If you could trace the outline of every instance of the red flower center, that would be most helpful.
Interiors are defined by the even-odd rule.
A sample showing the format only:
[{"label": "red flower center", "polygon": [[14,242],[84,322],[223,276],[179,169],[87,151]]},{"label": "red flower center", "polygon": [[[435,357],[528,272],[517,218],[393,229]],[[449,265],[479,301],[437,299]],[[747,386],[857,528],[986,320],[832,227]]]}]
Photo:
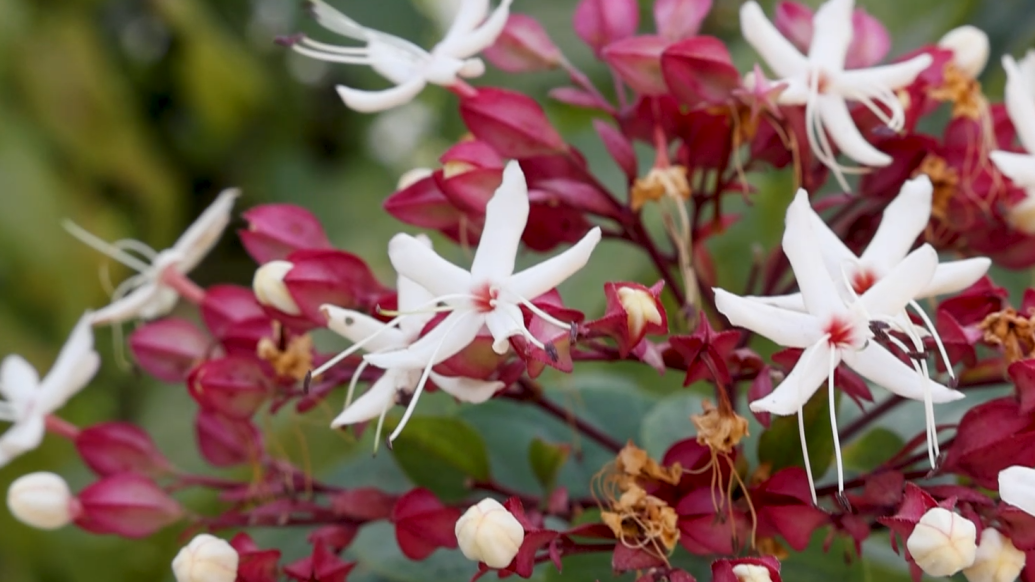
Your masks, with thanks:
[{"label": "red flower center", "polygon": [[480,312],[489,312],[494,310],[499,293],[499,289],[487,282],[477,287],[473,294],[473,301],[475,309]]},{"label": "red flower center", "polygon": [[876,274],[872,271],[867,269],[860,269],[854,273],[851,279],[851,284],[854,291],[860,295],[868,290],[877,282],[878,278]]},{"label": "red flower center", "polygon": [[833,316],[824,329],[824,331],[828,336],[828,341],[831,346],[837,348],[849,347],[854,345],[855,333],[854,327],[850,321],[841,317]]}]

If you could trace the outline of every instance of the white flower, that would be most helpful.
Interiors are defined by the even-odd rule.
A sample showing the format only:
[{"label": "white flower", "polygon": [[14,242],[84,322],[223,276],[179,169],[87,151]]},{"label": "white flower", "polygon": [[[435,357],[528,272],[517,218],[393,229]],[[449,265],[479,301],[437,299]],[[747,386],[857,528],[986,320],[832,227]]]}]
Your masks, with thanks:
[{"label": "white flower", "polygon": [[1014,227],[1029,234],[1035,234],[1035,50],[1030,50],[1018,64],[1010,55],[1003,56],[1002,63],[1007,75],[1004,98],[1008,113],[1022,146],[1027,153],[1018,153],[1000,150],[988,154],[999,170],[1018,186],[1025,189],[1028,195],[1026,199],[1012,207],[1009,212],[1009,220]]},{"label": "white flower", "polygon": [[988,35],[979,28],[969,25],[964,25],[951,30],[938,41],[937,46],[943,49],[951,50],[953,54],[953,62],[959,69],[972,78],[979,76],[986,66],[990,50]]},{"label": "white flower", "polygon": [[[404,276],[399,276],[397,283],[397,298],[399,317],[386,323],[357,311],[344,309],[331,305],[322,305],[321,310],[327,318],[328,328],[354,342],[352,346],[316,370],[313,375],[317,376],[360,347],[371,353],[387,352],[404,349],[417,340],[423,328],[435,315],[433,298],[429,292]],[[379,417],[378,434],[383,417],[401,394],[411,394],[426,376],[445,392],[464,402],[479,403],[486,401],[505,385],[501,382],[446,376],[431,371],[429,367],[421,366],[406,368],[386,368],[384,373],[363,396],[352,402],[355,385],[367,364],[365,360],[357,370],[350,384],[344,411],[332,421],[331,428],[337,428]],[[422,236],[416,239],[430,249],[430,240]]]},{"label": "white flower", "polygon": [[97,372],[101,360],[94,349],[91,324],[92,316],[88,311],[81,318],[71,333],[49,373],[41,381],[36,370],[25,360],[17,355],[8,355],[0,365],[0,393],[6,401],[0,401],[0,420],[14,423],[0,438],[0,467],[4,466],[14,458],[39,446],[45,433],[46,417],[61,407],[87,384]]},{"label": "white flower", "polygon": [[177,582],[232,582],[236,581],[239,562],[239,556],[235,549],[226,541],[209,534],[200,534],[191,540],[189,544],[181,549],[172,562],[172,568]]},{"label": "white flower", "polygon": [[752,564],[738,564],[731,569],[738,582],[771,582],[771,577],[769,569],[763,566]]},{"label": "white flower", "polygon": [[1018,508],[1035,517],[1035,469],[1021,466],[1011,466],[1001,471],[998,476],[999,492],[1002,501]]},{"label": "white flower", "polygon": [[504,506],[494,499],[486,498],[468,509],[456,522],[455,533],[461,552],[470,560],[483,562],[491,568],[505,568],[516,557],[524,538],[524,530],[521,524]]},{"label": "white flower", "polygon": [[846,100],[858,101],[890,128],[897,131],[903,127],[904,109],[893,91],[911,83],[931,62],[930,55],[921,55],[904,62],[862,69],[844,70],[846,54],[853,37],[852,15],[854,0],[828,0],[813,15],[813,35],[808,55],[804,55],[772,25],[759,5],[752,0],[741,6],[740,17],[743,35],[787,87],[779,96],[778,103],[789,105],[805,105],[807,137],[812,150],[818,159],[832,170],[843,188],[849,189],[843,174],[845,169],[836,162],[832,141],[848,158],[867,166],[887,166],[893,159],[867,142],[853,121]]},{"label": "white flower", "polygon": [[99,238],[71,222],[66,222],[65,227],[73,236],[100,252],[134,270],[138,273],[122,282],[114,291],[112,303],[94,313],[93,325],[120,323],[135,318],[152,319],[166,314],[176,305],[178,292],[162,281],[166,270],[172,269],[181,274],[187,274],[197,266],[217,242],[229,222],[232,207],[240,191],[232,189],[223,191],[217,198],[177,240],[171,248],[157,252],[142,242],[131,240],[125,240],[109,243]]},{"label": "white flower", "polygon": [[336,33],[354,40],[366,43],[366,47],[344,47],[318,42],[304,36],[289,39],[294,50],[309,57],[330,62],[367,65],[394,84],[392,88],[379,91],[363,91],[339,85],[337,91],[347,106],[361,112],[381,111],[399,106],[413,100],[428,83],[449,86],[456,84],[460,78],[473,78],[484,73],[484,64],[475,55],[492,45],[505,26],[512,0],[502,0],[499,6],[489,15],[490,0],[464,0],[444,38],[429,52],[404,39],[364,27],[320,0],[311,0],[309,6],[320,25]]},{"label": "white flower", "polygon": [[[593,229],[581,240],[563,253],[518,273],[514,273],[515,259],[528,218],[529,208],[528,192],[523,173],[515,160],[505,166],[502,183],[487,205],[484,229],[469,272],[445,260],[417,239],[405,234],[396,235],[389,243],[389,256],[397,272],[432,293],[432,304],[444,304],[437,310],[451,312],[437,326],[404,350],[366,355],[364,360],[383,369],[429,368],[459,352],[473,341],[484,326],[493,336],[493,350],[500,354],[507,353],[511,336],[522,336],[531,344],[550,352],[525,326],[520,304],[552,324],[567,329],[571,325],[559,321],[533,305],[531,300],[554,288],[585,265],[601,236],[599,227]],[[414,397],[392,439],[401,431],[423,386],[423,381],[417,388]]]},{"label": "white flower", "polygon": [[298,315],[302,312],[284,284],[284,278],[294,266],[291,262],[283,260],[273,260],[259,267],[254,274],[252,286],[257,300],[260,304],[269,306],[289,315]]},{"label": "white flower", "polygon": [[962,571],[969,582],[1014,582],[1019,576],[1024,567],[1026,560],[1025,553],[1015,547],[1010,539],[1004,536],[994,528],[985,528],[982,532],[973,564]]},{"label": "white flower", "polygon": [[66,482],[57,474],[46,472],[39,472],[21,476],[11,484],[7,496],[7,504],[14,517],[27,525],[44,530],[53,530],[61,528],[73,520],[73,496]]},{"label": "white flower", "polygon": [[[802,421],[802,408],[826,378],[830,401],[834,401],[833,371],[842,361],[868,380],[904,398],[944,402],[963,398],[962,394],[935,382],[903,362],[875,340],[870,327],[873,314],[900,313],[916,294],[929,285],[937,265],[937,253],[928,245],[922,246],[897,263],[889,272],[850,303],[845,301],[825,267],[820,249],[822,245],[813,225],[811,209],[806,192],[800,189],[788,209],[782,246],[795,275],[805,308],[804,312],[769,305],[753,298],[737,296],[721,289],[715,289],[716,308],[735,325],[749,329],[783,346],[804,349],[800,359],[781,384],[768,395],[749,404],[752,410],[783,415],[797,414]],[[834,433],[839,485],[844,481],[836,435],[836,408],[831,405],[831,422]],[[806,461],[806,468],[811,482],[811,469]]]},{"label": "white flower", "polygon": [[639,338],[648,324],[660,325],[664,319],[657,306],[657,302],[652,294],[647,291],[638,288],[622,286],[617,291],[619,302],[627,314],[627,329],[630,337]]},{"label": "white flower", "polygon": [[976,527],[973,522],[949,510],[940,507],[936,507],[929,510],[923,515],[906,541],[907,548],[917,565],[928,575],[937,577],[950,576],[973,564],[976,556]]}]

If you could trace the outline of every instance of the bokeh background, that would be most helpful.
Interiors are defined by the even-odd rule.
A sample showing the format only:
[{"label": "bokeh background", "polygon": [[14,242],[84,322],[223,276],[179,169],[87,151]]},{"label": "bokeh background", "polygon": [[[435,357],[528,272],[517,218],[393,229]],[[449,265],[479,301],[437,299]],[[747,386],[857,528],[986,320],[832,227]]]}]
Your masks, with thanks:
[{"label": "bokeh background", "polygon": [[[415,104],[385,114],[366,116],[346,110],[331,87],[336,83],[373,88],[381,81],[363,67],[329,66],[300,58],[272,42],[274,36],[302,30],[320,35],[294,0],[0,0],[0,354],[16,352],[46,370],[81,311],[106,303],[105,287],[97,275],[102,258],[64,233],[59,222],[67,217],[107,239],[136,238],[163,249],[223,187],[242,187],[239,209],[280,200],[303,205],[318,214],[335,244],[367,258],[384,281],[392,281],[384,252],[387,239],[401,227],[379,209],[400,174],[413,167],[433,165],[443,149],[463,132],[451,94],[434,87]],[[169,562],[181,543],[175,530],[141,542],[87,535],[73,528],[51,533],[30,530],[0,510],[0,579],[4,582],[171,581]],[[202,468],[193,447],[192,404],[183,387],[157,384],[119,363],[126,357],[116,336],[100,330],[96,340],[106,363],[100,375],[63,413],[78,425],[119,418],[144,423],[172,459],[186,468]],[[990,96],[1001,95],[1000,54],[1024,52],[1035,37],[1035,11],[1031,0],[870,0],[860,3],[892,29],[896,54],[933,40],[958,24],[972,23],[988,31],[993,45],[990,66],[983,78]],[[567,403],[658,453],[673,439],[692,433],[685,418],[700,396],[676,391],[677,379],[631,373],[596,378],[607,389],[583,392],[568,379]],[[344,485],[373,484],[398,491],[406,482],[387,453],[371,459],[368,444],[325,434],[330,409],[305,417],[280,418],[267,427],[285,456],[304,459],[322,474]],[[361,564],[349,580],[466,580],[474,568],[455,553],[437,553],[427,564],[408,564],[397,555],[390,530],[373,528],[349,552]],[[337,0],[332,3],[364,24],[431,46],[448,20],[450,0]],[[746,229],[732,232],[719,246],[719,265],[734,279],[750,242],[774,245],[789,188],[787,175],[757,177],[775,193]],[[901,578],[901,564],[876,543],[871,559],[845,568],[845,550],[837,547],[825,558],[817,549],[789,564],[797,580]],[[567,56],[606,87],[611,81],[569,29],[575,0],[515,0],[512,10],[538,16]],[[498,478],[533,490],[521,450],[510,450],[494,415],[529,416],[492,403],[464,418],[487,434]],[[41,449],[0,470],[0,491],[19,475],[36,470],[58,471],[77,489],[91,481],[69,444],[50,437]],[[587,311],[599,308],[604,279],[653,280],[636,254],[612,248],[606,265],[597,265],[580,278],[572,302]],[[195,275],[199,283],[249,282],[254,267],[231,231]],[[585,113],[550,103],[546,111],[564,134],[581,148],[604,177],[617,184],[618,173],[608,166]],[[754,58],[737,38],[737,0],[718,0],[704,31],[728,39],[738,62],[747,68]],[[479,83],[516,88],[545,100],[546,90],[566,82],[561,72],[514,77],[491,71]],[[305,548],[302,532],[258,532],[258,538],[297,558]],[[590,580],[608,577],[607,559],[584,564],[573,560],[563,579]],[[532,417],[528,421],[560,442],[575,439],[568,428]],[[189,492],[181,499],[198,512],[213,508],[209,496]],[[601,463],[567,471],[565,478],[582,485]],[[457,413],[452,403],[434,400],[423,412]],[[643,31],[650,25],[650,0],[641,0]]]}]

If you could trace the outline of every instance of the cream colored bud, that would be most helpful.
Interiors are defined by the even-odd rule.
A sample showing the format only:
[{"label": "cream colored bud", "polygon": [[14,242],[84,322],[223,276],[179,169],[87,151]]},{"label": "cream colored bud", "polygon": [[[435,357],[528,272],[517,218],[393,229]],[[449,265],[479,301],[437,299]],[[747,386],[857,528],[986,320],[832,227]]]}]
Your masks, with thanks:
[{"label": "cream colored bud", "polygon": [[417,182],[433,174],[432,170],[428,168],[418,167],[419,168],[414,168],[406,172],[399,177],[396,187],[397,190],[403,190],[411,186]]},{"label": "cream colored bud", "polygon": [[976,78],[983,70],[987,63],[990,51],[989,38],[985,32],[971,25],[965,25],[956,28],[945,34],[938,42],[938,47],[953,51],[953,62],[959,69],[971,77]]},{"label": "cream colored bud", "polygon": [[524,538],[524,529],[518,521],[502,504],[491,498],[486,498],[466,511],[456,523],[455,532],[461,552],[470,560],[483,562],[488,566],[494,568],[504,568],[515,558]]},{"label": "cream colored bud", "polygon": [[631,337],[639,337],[649,322],[656,325],[662,324],[662,316],[653,295],[641,289],[630,287],[620,287],[617,292],[620,303],[626,312],[629,331]]},{"label": "cream colored bud", "polygon": [[919,567],[928,574],[935,577],[950,576],[974,563],[977,548],[976,543],[976,526],[969,520],[953,512],[940,507],[936,507],[927,511],[916,525],[906,544],[908,550]]},{"label": "cream colored bud", "polygon": [[739,582],[771,582],[771,576],[768,568],[753,564],[739,564],[733,567],[732,571]]},{"label": "cream colored bud", "polygon": [[973,565],[962,571],[969,582],[1012,582],[1018,578],[1025,564],[1025,553],[1019,550],[1013,545],[1011,540],[992,528],[985,528],[982,533]]},{"label": "cream colored bud", "polygon": [[7,503],[13,516],[26,525],[45,530],[53,530],[63,527],[73,520],[72,510],[73,496],[65,480],[57,474],[46,472],[38,472],[22,476],[13,482],[8,490]]},{"label": "cream colored bud", "polygon": [[224,540],[208,534],[200,534],[191,540],[189,544],[181,549],[172,562],[172,568],[177,582],[232,582],[236,580],[239,561],[238,553],[229,543]]},{"label": "cream colored bud", "polygon": [[1013,228],[1027,234],[1035,234],[1035,198],[1030,195],[1009,209],[1007,213],[1007,220]]},{"label": "cream colored bud", "polygon": [[256,270],[253,280],[253,290],[259,303],[269,306],[289,315],[300,315],[301,311],[288,291],[283,279],[294,266],[290,261],[276,260],[263,265]]}]

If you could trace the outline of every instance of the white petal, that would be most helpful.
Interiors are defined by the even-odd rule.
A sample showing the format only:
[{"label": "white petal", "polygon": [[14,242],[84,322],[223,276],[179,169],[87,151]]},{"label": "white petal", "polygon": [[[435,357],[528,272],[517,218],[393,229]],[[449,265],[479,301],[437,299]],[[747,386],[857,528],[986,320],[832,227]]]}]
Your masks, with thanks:
[{"label": "white petal", "polygon": [[208,254],[218,241],[229,223],[235,201],[240,194],[239,189],[228,189],[221,192],[213,202],[178,239],[172,248],[180,255],[181,259],[177,268],[181,273],[189,273]]},{"label": "white petal", "polygon": [[1006,176],[1018,186],[1026,188],[1035,187],[1035,155],[1018,153],[999,150],[990,152],[989,156],[1000,172]]},{"label": "white petal", "polygon": [[1035,469],[1019,466],[1012,466],[1000,471],[998,478],[1000,497],[1003,501],[1020,509],[1031,515],[1035,516]]},{"label": "white petal", "polygon": [[856,162],[864,165],[878,167],[885,166],[891,163],[892,158],[874,147],[863,137],[851,116],[845,100],[837,95],[827,94],[818,96],[817,101],[818,111],[826,131],[842,153]]},{"label": "white petal", "polygon": [[436,297],[466,293],[471,293],[471,278],[470,273],[444,259],[435,252],[417,239],[407,234],[397,234],[389,242],[389,257],[393,266],[400,275],[408,278],[424,288]]},{"label": "white petal", "polygon": [[860,301],[871,316],[896,316],[929,285],[931,281],[938,264],[938,257],[936,252],[929,244],[925,244],[911,253],[861,295]]},{"label": "white petal", "polygon": [[930,282],[916,297],[922,298],[959,292],[969,287],[978,281],[987,272],[991,263],[990,259],[982,257],[939,263]]},{"label": "white petal", "polygon": [[448,43],[451,40],[467,34],[476,28],[485,18],[489,11],[490,0],[461,0],[459,5],[456,10],[454,21],[450,26],[442,40],[436,48]]},{"label": "white petal", "polygon": [[826,341],[820,341],[805,349],[798,362],[784,380],[769,394],[763,398],[750,403],[751,410],[757,412],[768,412],[784,416],[794,414],[809,400],[828,376],[830,371],[830,344]]},{"label": "white petal", "polygon": [[522,313],[519,307],[511,303],[500,302],[485,318],[485,324],[494,339],[492,346],[494,351],[498,354],[505,354],[510,347],[509,338],[513,336],[525,336],[528,331],[525,327]]},{"label": "white petal", "polygon": [[905,182],[898,195],[885,209],[881,222],[873,238],[861,257],[864,262],[879,266],[879,273],[885,273],[905,256],[928,223],[930,217],[933,187],[929,178],[925,174]]},{"label": "white petal", "polygon": [[6,357],[0,365],[0,394],[9,402],[27,402],[31,400],[39,386],[39,377],[37,371],[25,360],[21,356],[13,354]]},{"label": "white petal", "polygon": [[148,310],[149,306],[160,305],[163,301],[162,287],[154,283],[147,283],[92,314],[92,325],[102,325],[120,323],[140,317],[142,311],[154,312],[153,308]]},{"label": "white petal", "polygon": [[33,415],[14,424],[0,437],[0,468],[12,459],[26,452],[36,449],[42,441],[45,431],[45,424],[43,416]]},{"label": "white petal", "polygon": [[[404,276],[400,275],[397,279],[397,302],[398,310],[402,312],[411,312],[415,310],[426,308],[435,297],[429,291],[414,281]],[[414,237],[417,241],[432,250],[432,244],[430,238],[422,234]]]},{"label": "white petal", "polygon": [[357,40],[367,40],[375,32],[366,28],[332,7],[322,0],[309,0],[308,6],[318,23],[325,28],[341,35]]},{"label": "white petal", "polygon": [[855,0],[828,0],[817,9],[812,20],[813,35],[808,55],[808,60],[825,71],[834,72],[843,70],[847,51],[853,36],[852,14]]},{"label": "white petal", "polygon": [[327,328],[355,343],[366,340],[363,349],[368,352],[375,352],[392,350],[404,348],[408,343],[404,333],[397,328],[390,328],[383,322],[370,316],[357,311],[345,309],[330,305],[322,305],[321,310],[327,319]]},{"label": "white petal", "polygon": [[422,91],[427,82],[422,77],[413,77],[405,82],[388,89],[377,91],[369,91],[354,89],[341,85],[335,87],[346,106],[358,112],[365,113],[380,112],[400,106],[410,102]]},{"label": "white petal", "polygon": [[405,349],[389,352],[365,355],[364,359],[372,365],[385,369],[421,369],[428,365],[429,361],[436,365],[459,352],[473,341],[484,324],[485,315],[469,310],[459,310],[452,313],[444,319],[432,330]]},{"label": "white petal", "polygon": [[920,401],[924,400],[924,391],[925,385],[930,391],[932,402],[937,403],[949,402],[963,398],[964,394],[920,375],[915,369],[901,361],[876,341],[870,341],[866,347],[861,350],[844,350],[841,355],[845,363],[862,376],[877,385],[901,397]]},{"label": "white petal", "polygon": [[805,189],[799,189],[787,210],[785,231],[782,240],[782,248],[791,266],[808,312],[821,318],[844,308],[844,304],[840,297],[835,284],[827,270],[822,252],[822,246],[813,226],[813,212]]},{"label": "white petal", "polygon": [[[852,273],[858,268],[859,259],[840,239],[810,206],[810,219],[817,242],[822,254],[823,262],[829,274],[834,280],[838,289],[843,290],[843,279],[842,272]],[[842,297],[850,299],[846,292]]]},{"label": "white petal", "polygon": [[[452,29],[445,39],[436,46],[433,52],[447,54],[452,57],[462,59],[475,55],[492,45],[503,31],[509,15],[509,8],[512,0],[503,0],[484,23],[476,28],[465,33],[452,34]],[[465,4],[480,2],[484,4],[484,0],[465,0]],[[460,19],[453,24],[455,29]]]},{"label": "white petal", "polygon": [[770,69],[779,77],[792,77],[806,72],[809,65],[807,60],[790,41],[785,38],[768,19],[760,6],[754,0],[750,0],[740,7],[740,22],[743,36],[768,64]]},{"label": "white petal", "polygon": [[179,294],[173,288],[159,284],[157,292],[153,298],[138,310],[137,317],[144,320],[151,320],[159,318],[166,315],[175,307],[179,300]]},{"label": "white petal", "polygon": [[738,296],[721,289],[714,289],[716,309],[728,318],[732,324],[755,332],[782,346],[804,348],[815,344],[823,334],[816,317],[809,314],[771,306],[748,298]]},{"label": "white petal", "polygon": [[529,210],[528,191],[524,175],[517,161],[512,160],[505,167],[501,184],[487,204],[485,223],[477,250],[471,268],[472,279],[476,284],[484,282],[500,282],[513,274],[515,259],[528,218]]},{"label": "white petal", "polygon": [[95,350],[91,324],[93,315],[88,312],[82,316],[70,335],[51,369],[42,381],[36,403],[37,412],[42,415],[48,414],[59,408],[70,398],[80,391],[95,376],[100,364],[99,356]]},{"label": "white petal", "polygon": [[1016,61],[1009,55],[1004,55],[1002,63],[1007,75],[1007,79],[1004,92],[1004,99],[1009,116],[1021,143],[1029,153],[1035,153],[1035,95],[1032,88],[1026,81],[1025,76],[1017,65]]},{"label": "white petal", "polygon": [[504,382],[479,380],[470,378],[445,376],[432,372],[430,376],[432,381],[442,390],[461,401],[475,404],[482,403],[488,400],[497,392],[505,387]]},{"label": "white petal", "polygon": [[835,92],[844,91],[848,94],[874,94],[874,87],[883,87],[893,90],[911,84],[919,74],[931,65],[932,61],[931,56],[925,54],[901,62],[868,68],[847,70],[835,76],[832,80],[830,90]]},{"label": "white petal", "polygon": [[783,309],[801,312],[806,312],[805,304],[800,293],[770,296],[744,296],[743,299],[759,302],[764,304]]},{"label": "white petal", "polygon": [[384,375],[371,385],[369,389],[340,413],[331,423],[331,428],[337,428],[369,420],[378,417],[395,403],[396,395],[397,375],[394,370],[387,370]]},{"label": "white petal", "polygon": [[560,254],[511,276],[506,286],[506,290],[526,299],[531,300],[554,288],[583,267],[584,267],[601,237],[601,231],[599,227],[595,227],[576,244]]}]

